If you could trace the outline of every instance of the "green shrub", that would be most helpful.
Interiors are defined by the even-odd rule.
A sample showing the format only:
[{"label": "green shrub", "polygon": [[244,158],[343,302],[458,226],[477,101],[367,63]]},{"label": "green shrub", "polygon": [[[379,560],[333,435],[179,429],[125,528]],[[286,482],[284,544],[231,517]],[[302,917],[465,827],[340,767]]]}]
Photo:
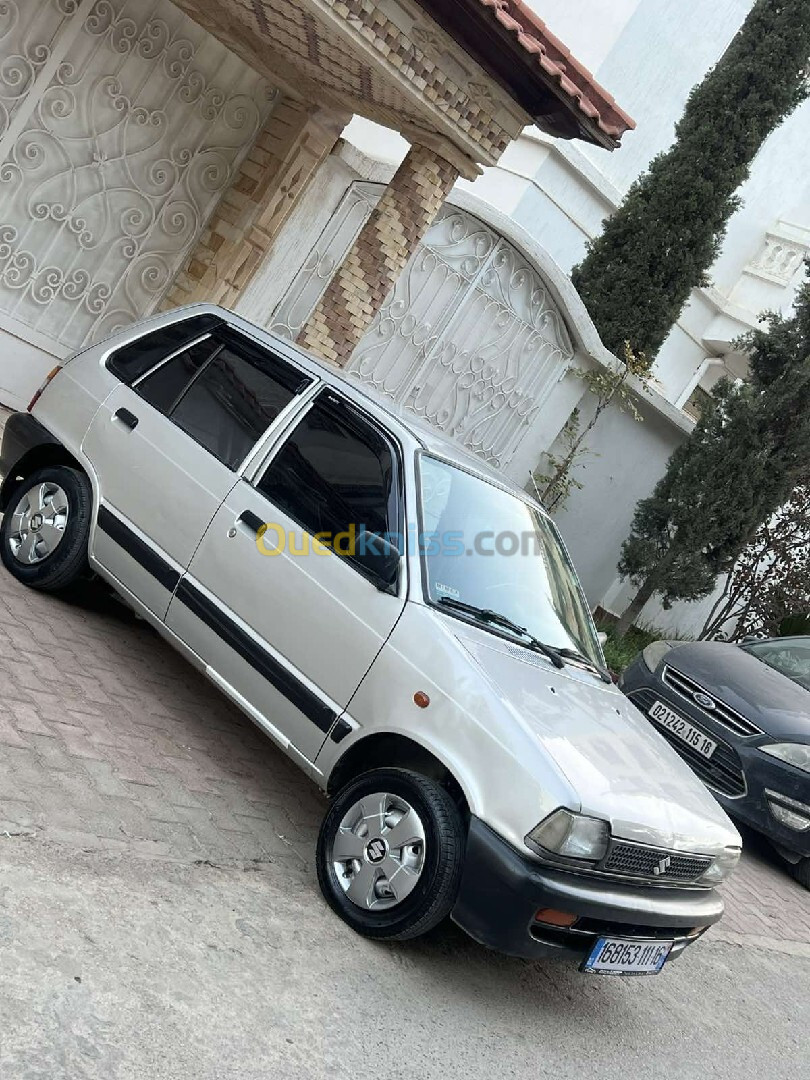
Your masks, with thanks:
[{"label": "green shrub", "polygon": [[615,624],[609,625],[605,622],[597,627],[607,634],[607,640],[603,648],[607,664],[611,671],[618,675],[632,662],[641,651],[654,641],[661,640],[692,640],[686,636],[670,632],[660,631],[652,627],[642,628],[634,625],[621,639],[615,635]]}]

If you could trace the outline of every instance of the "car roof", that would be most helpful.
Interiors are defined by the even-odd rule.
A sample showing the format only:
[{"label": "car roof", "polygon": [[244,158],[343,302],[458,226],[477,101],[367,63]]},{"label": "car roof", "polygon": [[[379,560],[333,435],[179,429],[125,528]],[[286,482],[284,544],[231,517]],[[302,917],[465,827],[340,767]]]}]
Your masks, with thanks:
[{"label": "car roof", "polygon": [[770,644],[779,644],[781,645],[793,643],[800,643],[810,646],[810,635],[792,635],[792,636],[749,639],[743,640],[740,644],[742,647],[755,645]]},{"label": "car roof", "polygon": [[381,412],[407,433],[426,451],[481,477],[545,510],[537,499],[476,456],[461,449],[455,441],[444,436],[428,423],[409,413],[403,405],[393,403],[381,393],[365,384],[349,379],[345,373],[296,343],[250,321],[237,313],[213,304],[201,303],[172,310],[173,319],[187,318],[192,314],[210,313],[218,315],[224,320],[265,341],[268,346],[278,347],[280,352],[294,352],[310,364],[317,367],[319,376],[328,384],[335,386],[359,402],[368,402],[374,412]]}]

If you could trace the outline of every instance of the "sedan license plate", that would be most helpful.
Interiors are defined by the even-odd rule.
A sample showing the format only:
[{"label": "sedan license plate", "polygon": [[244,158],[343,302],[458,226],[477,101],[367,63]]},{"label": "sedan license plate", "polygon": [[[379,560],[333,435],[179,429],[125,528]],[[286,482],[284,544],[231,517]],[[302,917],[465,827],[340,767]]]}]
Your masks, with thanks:
[{"label": "sedan license plate", "polygon": [[651,975],[658,974],[666,961],[673,946],[673,941],[650,940],[634,941],[601,937],[597,941],[589,956],[582,965],[581,971],[607,975]]},{"label": "sedan license plate", "polygon": [[650,710],[649,715],[651,719],[706,758],[711,758],[718,744],[672,710],[661,701],[656,701]]}]

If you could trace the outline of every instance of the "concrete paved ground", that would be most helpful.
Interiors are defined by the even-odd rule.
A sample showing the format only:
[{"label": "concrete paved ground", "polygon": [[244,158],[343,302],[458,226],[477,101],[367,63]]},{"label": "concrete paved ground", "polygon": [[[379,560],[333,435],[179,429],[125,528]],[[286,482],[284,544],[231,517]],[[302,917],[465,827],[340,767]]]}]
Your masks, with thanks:
[{"label": "concrete paved ground", "polygon": [[810,1036],[810,900],[763,844],[747,836],[743,866],[725,891],[729,914],[720,926],[657,979],[623,981],[583,977],[555,963],[527,963],[489,954],[449,927],[420,942],[386,948],[360,940],[335,919],[320,899],[312,866],[314,839],[325,802],[312,785],[201,677],[102,589],[88,590],[73,604],[25,590],[0,570],[0,1078],[14,1080],[197,1078],[445,1077],[648,1077],[653,1070],[675,1077],[797,1077],[807,1074]]},{"label": "concrete paved ground", "polygon": [[626,980],[586,977],[553,963],[531,963],[488,954],[451,927],[422,941],[391,947],[362,941],[335,919],[317,897],[310,872],[267,863],[256,869],[229,869],[66,848],[39,837],[0,839],[0,1076],[13,1080],[418,1080],[430,1078],[553,1080],[648,1080],[652,1076],[676,1080],[796,1080],[807,1075],[810,1022],[810,958],[707,939],[656,978]]}]

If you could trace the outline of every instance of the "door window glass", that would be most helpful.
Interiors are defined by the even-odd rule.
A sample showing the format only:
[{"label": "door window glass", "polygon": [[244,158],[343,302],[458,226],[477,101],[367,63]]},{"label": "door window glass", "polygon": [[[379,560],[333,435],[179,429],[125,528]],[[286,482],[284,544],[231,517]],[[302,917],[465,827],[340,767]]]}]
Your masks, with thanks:
[{"label": "door window glass", "polygon": [[202,370],[217,350],[221,348],[220,344],[210,336],[179,353],[166,362],[162,364],[140,381],[133,388],[138,394],[164,414],[169,415],[192,381]]},{"label": "door window glass", "polygon": [[218,316],[206,314],[192,317],[175,322],[146,334],[113,352],[108,359],[107,368],[122,381],[129,385],[142,376],[167,356],[188,343],[211,331],[222,324],[222,320]]},{"label": "door window glass", "polygon": [[172,420],[184,431],[204,446],[222,462],[234,468],[242,462],[258,439],[289,403],[311,380],[282,361],[268,354],[226,344],[196,377],[171,413]]},{"label": "door window glass", "polygon": [[361,568],[369,568],[373,563],[363,557],[367,548],[374,554],[374,538],[367,543],[362,540],[364,533],[387,537],[402,550],[402,541],[397,542],[401,526],[400,504],[395,453],[387,437],[351,406],[330,394],[320,397],[287,439],[259,481],[258,488],[277,507],[312,535],[325,534],[324,540]]},{"label": "door window glass", "polygon": [[222,331],[213,335],[174,356],[140,381],[134,389],[142,397],[168,416],[175,424],[230,468],[238,467],[261,436],[289,403],[311,383],[312,379],[275,355],[235,333]]}]

